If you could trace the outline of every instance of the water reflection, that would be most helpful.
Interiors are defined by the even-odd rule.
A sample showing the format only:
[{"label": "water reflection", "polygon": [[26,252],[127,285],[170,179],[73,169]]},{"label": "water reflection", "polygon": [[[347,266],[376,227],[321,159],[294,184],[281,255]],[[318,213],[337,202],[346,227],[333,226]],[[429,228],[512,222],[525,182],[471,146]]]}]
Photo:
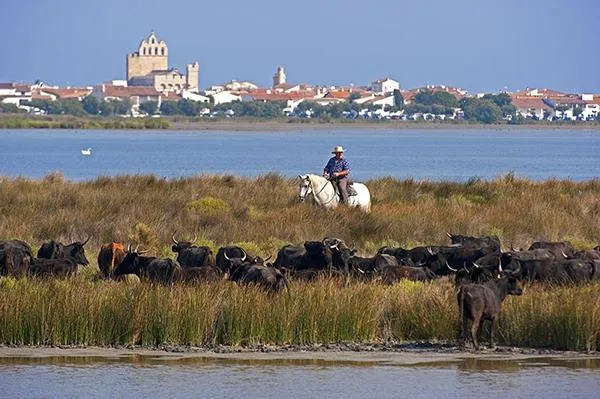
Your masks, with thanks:
[{"label": "water reflection", "polygon": [[90,356],[73,357],[57,356],[39,358],[23,357],[0,357],[0,383],[3,397],[236,397],[254,398],[309,397],[379,398],[410,397],[487,397],[491,396],[540,398],[565,396],[572,397],[596,397],[600,384],[600,360],[596,358],[535,357],[518,359],[471,357],[442,362],[413,365],[392,365],[388,363],[372,362],[335,361],[318,359],[216,359],[205,357],[187,357],[174,355],[169,357],[136,355],[106,357]]}]

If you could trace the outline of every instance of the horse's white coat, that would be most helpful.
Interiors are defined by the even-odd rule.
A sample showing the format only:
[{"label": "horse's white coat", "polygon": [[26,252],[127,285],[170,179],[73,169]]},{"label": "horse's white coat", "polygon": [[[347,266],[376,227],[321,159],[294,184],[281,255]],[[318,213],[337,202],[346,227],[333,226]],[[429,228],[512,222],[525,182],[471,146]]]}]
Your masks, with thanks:
[{"label": "horse's white coat", "polygon": [[[328,209],[336,208],[339,204],[339,199],[331,182],[323,177],[311,173],[306,175],[300,175],[299,196],[301,201],[304,201],[309,194],[313,194],[314,199],[317,204]],[[358,195],[349,197],[349,207],[358,207],[365,212],[370,212],[371,208],[371,199],[369,190],[363,183],[353,183],[353,187]]]}]

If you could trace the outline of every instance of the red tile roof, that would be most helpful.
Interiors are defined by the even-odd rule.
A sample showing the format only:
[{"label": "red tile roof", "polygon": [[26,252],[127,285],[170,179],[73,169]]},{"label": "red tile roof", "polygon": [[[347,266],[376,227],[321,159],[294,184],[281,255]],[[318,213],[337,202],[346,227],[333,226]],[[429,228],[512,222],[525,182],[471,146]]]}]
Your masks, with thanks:
[{"label": "red tile roof", "polygon": [[551,107],[544,103],[543,99],[539,97],[525,96],[513,96],[512,101],[513,105],[518,109],[550,109]]},{"label": "red tile roof", "polygon": [[63,88],[41,87],[40,92],[50,93],[56,96],[61,99],[66,99],[81,98],[85,97],[93,91],[91,89],[83,88]]},{"label": "red tile roof", "polygon": [[100,90],[104,96],[109,97],[121,97],[123,98],[135,96],[155,96],[157,97],[161,95],[154,87],[150,86],[128,86],[128,87],[108,85],[100,85]]}]

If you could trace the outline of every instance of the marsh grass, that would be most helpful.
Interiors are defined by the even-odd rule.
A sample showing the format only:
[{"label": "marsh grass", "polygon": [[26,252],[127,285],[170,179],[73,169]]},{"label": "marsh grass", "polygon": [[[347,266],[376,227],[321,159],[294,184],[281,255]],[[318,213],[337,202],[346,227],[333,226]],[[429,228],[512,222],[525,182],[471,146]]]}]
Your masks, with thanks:
[{"label": "marsh grass", "polygon": [[[104,281],[97,277],[96,253],[103,242],[118,241],[139,243],[153,255],[175,257],[169,248],[174,230],[180,240],[199,235],[199,244],[210,246],[215,252],[221,245],[238,244],[261,256],[273,255],[285,244],[323,238],[328,235],[343,237],[364,255],[372,255],[382,245],[413,246],[427,244],[448,244],[446,232],[473,235],[498,234],[505,247],[526,247],[536,240],[570,240],[579,248],[590,248],[600,243],[600,181],[577,182],[557,180],[534,182],[509,174],[488,182],[475,177],[464,183],[382,179],[367,181],[374,201],[372,214],[346,209],[328,211],[297,203],[297,182],[271,174],[248,180],[232,176],[205,176],[168,180],[153,176],[104,177],[78,183],[66,180],[60,173],[51,173],[42,179],[0,178],[0,239],[20,238],[32,244],[34,252],[44,240],[55,239],[66,242],[92,237],[86,249],[91,264],[70,280],[28,280],[0,279],[0,344],[73,345],[175,344],[186,345],[284,343],[310,344],[348,341],[365,342],[396,340],[453,340],[456,334],[457,310],[454,287],[446,280],[426,284],[407,282],[388,287],[373,283],[352,283],[347,286],[330,279],[311,284],[292,282],[289,290],[272,297],[253,287],[240,287],[231,283],[168,286]],[[499,323],[498,342],[502,344],[581,350],[596,350],[600,339],[600,282],[579,287],[530,286],[522,297],[506,299]]]},{"label": "marsh grass", "polygon": [[[321,280],[312,284],[292,282],[289,291],[273,296],[253,287],[241,287],[231,283],[168,286],[147,284],[129,285],[119,282],[95,281],[79,278],[68,280],[33,280],[2,278],[0,282],[0,343],[24,345],[119,345],[134,344],[157,346],[168,344],[181,345],[318,344],[349,342],[409,341],[413,340],[452,341],[456,338],[457,313],[454,287],[447,281],[428,283],[403,282],[395,286],[355,283],[345,286],[334,280]],[[499,344],[571,350],[595,350],[600,342],[600,282],[580,287],[530,286],[522,297],[506,299],[500,318],[497,337]],[[485,327],[482,340],[487,343],[489,330]]]}]

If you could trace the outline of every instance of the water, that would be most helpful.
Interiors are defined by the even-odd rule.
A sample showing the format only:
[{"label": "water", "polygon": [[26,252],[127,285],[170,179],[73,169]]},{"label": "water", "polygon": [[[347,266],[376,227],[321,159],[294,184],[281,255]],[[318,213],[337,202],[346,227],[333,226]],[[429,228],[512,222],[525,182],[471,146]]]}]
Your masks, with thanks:
[{"label": "water", "polygon": [[447,362],[405,366],[367,363],[309,361],[254,361],[203,359],[155,360],[138,356],[131,356],[123,358],[0,358],[0,384],[4,398],[50,397],[124,397],[280,398],[294,397],[311,398],[452,398],[525,397],[529,399],[544,398],[597,398],[600,387],[600,364],[598,360],[571,360],[543,358],[512,360],[465,359]]},{"label": "water", "polygon": [[[502,130],[496,129],[404,130],[357,128],[347,129],[338,128],[299,131],[260,132],[116,131],[33,130],[0,130],[0,175],[40,178],[53,171],[61,171],[68,179],[81,180],[107,175],[128,174],[151,174],[171,178],[208,174],[233,174],[248,177],[274,172],[290,178],[306,172],[320,173],[334,145],[344,145],[356,180],[385,177],[464,181],[473,177],[492,179],[510,172],[532,179],[564,178],[576,180],[587,180],[600,177],[600,130]],[[80,150],[92,147],[92,156],[82,156]]]}]

